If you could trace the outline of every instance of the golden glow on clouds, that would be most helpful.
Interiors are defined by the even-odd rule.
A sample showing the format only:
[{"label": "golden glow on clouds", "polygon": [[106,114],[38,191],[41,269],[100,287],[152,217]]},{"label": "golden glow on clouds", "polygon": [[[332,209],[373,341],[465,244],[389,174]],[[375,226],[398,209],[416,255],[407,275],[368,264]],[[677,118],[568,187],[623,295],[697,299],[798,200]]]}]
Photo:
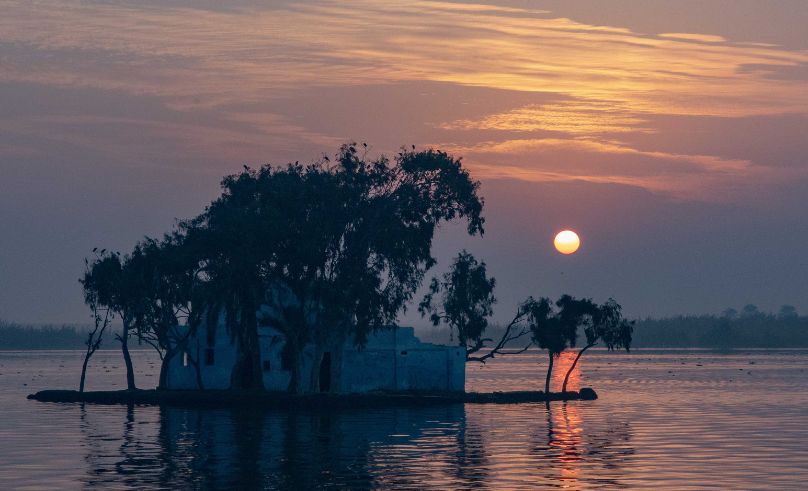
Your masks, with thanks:
[{"label": "golden glow on clouds", "polygon": [[639,132],[653,131],[642,126],[644,121],[641,117],[621,108],[619,104],[613,104],[603,101],[572,100],[540,105],[531,105],[506,112],[487,116],[480,120],[460,120],[440,125],[444,129],[482,130],[491,129],[509,131],[529,132],[538,130],[553,131],[579,135],[586,135],[606,133]]},{"label": "golden glow on clouds", "polygon": [[[306,105],[308,95],[324,88],[427,81],[552,95],[556,100],[523,105],[472,117],[448,117],[432,126],[443,132],[433,141],[460,153],[485,177],[548,181],[579,180],[624,184],[685,197],[713,198],[727,188],[782,178],[782,173],[755,162],[691,151],[683,141],[681,152],[659,151],[613,140],[617,135],[655,132],[652,117],[678,115],[732,118],[785,113],[808,114],[806,80],[768,77],[766,70],[747,70],[746,66],[799,67],[808,64],[808,53],[760,43],[737,43],[709,33],[669,33],[646,36],[618,26],[592,26],[543,11],[491,5],[438,2],[327,1],[269,7],[249,7],[215,10],[102,2],[55,1],[50,3],[0,0],[0,82],[108,90],[144,97],[156,97],[170,110],[211,112],[239,129],[230,130],[200,122],[190,126],[163,122],[135,122],[139,126],[180,134],[179,139],[200,140],[199,147],[215,154],[221,141],[220,158],[239,158],[240,139],[250,151],[241,160],[270,150],[285,139],[319,147],[357,134],[349,116],[338,133],[310,130],[311,122],[276,113],[274,102],[292,99]],[[389,110],[405,113],[409,103],[404,96],[388,100]],[[261,103],[262,109],[244,107]],[[42,122],[27,121],[31,128]],[[554,132],[551,139],[540,132]]]}]

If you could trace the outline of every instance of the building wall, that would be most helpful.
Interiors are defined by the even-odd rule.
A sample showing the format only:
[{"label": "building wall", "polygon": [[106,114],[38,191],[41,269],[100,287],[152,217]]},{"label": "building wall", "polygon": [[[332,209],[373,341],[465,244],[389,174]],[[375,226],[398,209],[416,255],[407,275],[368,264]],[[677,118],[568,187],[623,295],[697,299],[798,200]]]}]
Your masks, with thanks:
[{"label": "building wall", "polygon": [[[463,391],[465,380],[465,353],[463,348],[422,343],[415,337],[413,328],[399,327],[370,335],[366,346],[360,349],[349,342],[331,351],[331,391],[344,393],[365,392],[381,390],[440,390]],[[236,355],[236,349],[222,324],[217,331],[213,348],[213,364],[209,364],[208,344],[204,329],[198,330],[202,334],[189,341],[191,359],[199,360],[204,389],[226,389],[230,387],[230,378]],[[268,327],[259,327],[259,337],[264,387],[269,390],[286,390],[292,373],[283,366],[282,352],[285,343],[283,335],[278,331]],[[192,363],[184,364],[184,355],[178,355],[170,363],[167,386],[172,389],[198,389],[195,369]],[[310,345],[303,350],[301,378],[311,381],[313,372],[321,368],[314,363],[314,346]]]},{"label": "building wall", "polygon": [[343,350],[342,374],[339,388],[341,392],[366,392],[376,390],[440,390],[463,391],[465,382],[465,352],[463,348],[425,343],[419,341],[411,327],[399,327],[393,330],[378,333],[371,337],[365,349],[347,346]]}]

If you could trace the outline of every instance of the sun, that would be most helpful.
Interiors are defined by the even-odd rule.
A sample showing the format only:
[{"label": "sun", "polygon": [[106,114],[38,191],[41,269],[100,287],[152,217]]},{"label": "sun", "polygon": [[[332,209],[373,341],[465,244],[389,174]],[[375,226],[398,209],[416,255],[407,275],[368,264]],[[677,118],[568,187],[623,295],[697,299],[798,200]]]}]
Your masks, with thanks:
[{"label": "sun", "polygon": [[575,253],[580,248],[580,238],[576,233],[570,230],[563,230],[556,235],[554,239],[554,245],[557,251],[563,254],[567,255]]}]

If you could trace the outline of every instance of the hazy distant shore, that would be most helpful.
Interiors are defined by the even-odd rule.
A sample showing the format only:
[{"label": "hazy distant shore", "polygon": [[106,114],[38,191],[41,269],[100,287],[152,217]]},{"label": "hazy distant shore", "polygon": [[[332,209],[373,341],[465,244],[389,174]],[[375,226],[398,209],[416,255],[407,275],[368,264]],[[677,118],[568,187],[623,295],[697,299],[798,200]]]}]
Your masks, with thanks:
[{"label": "hazy distant shore", "polygon": [[[739,316],[734,318],[707,315],[693,316],[680,316],[656,319],[651,318],[636,321],[632,348],[700,348],[723,349],[760,348],[808,348],[808,316],[780,316],[772,314],[760,313],[755,315]],[[0,321],[0,350],[32,350],[83,349],[88,327],[79,325],[27,325]],[[417,335],[424,341],[444,344],[453,342],[450,333],[444,328],[416,328]],[[112,336],[108,336],[101,348],[117,348],[117,344]],[[492,327],[488,337],[495,338],[498,330]]]}]

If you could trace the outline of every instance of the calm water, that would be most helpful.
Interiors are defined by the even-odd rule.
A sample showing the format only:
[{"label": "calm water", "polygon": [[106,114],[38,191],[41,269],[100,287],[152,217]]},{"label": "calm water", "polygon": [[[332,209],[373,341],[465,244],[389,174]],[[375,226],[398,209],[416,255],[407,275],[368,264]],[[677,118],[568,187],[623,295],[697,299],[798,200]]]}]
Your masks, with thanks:
[{"label": "calm water", "polygon": [[[597,401],[514,405],[463,405],[423,409],[390,409],[331,413],[259,412],[114,407],[49,404],[25,400],[27,393],[44,388],[75,387],[82,354],[75,352],[0,352],[0,489],[208,489],[415,488],[419,489],[530,488],[805,489],[808,485],[808,351],[712,353],[703,351],[640,351],[629,355],[596,353],[586,356],[575,382],[596,388],[601,396]],[[470,390],[538,389],[543,383],[544,358],[527,354],[467,370]],[[99,352],[87,383],[90,389],[121,387],[123,379],[118,353]],[[138,382],[142,388],[156,384],[157,358],[143,353],[138,355]]]}]

